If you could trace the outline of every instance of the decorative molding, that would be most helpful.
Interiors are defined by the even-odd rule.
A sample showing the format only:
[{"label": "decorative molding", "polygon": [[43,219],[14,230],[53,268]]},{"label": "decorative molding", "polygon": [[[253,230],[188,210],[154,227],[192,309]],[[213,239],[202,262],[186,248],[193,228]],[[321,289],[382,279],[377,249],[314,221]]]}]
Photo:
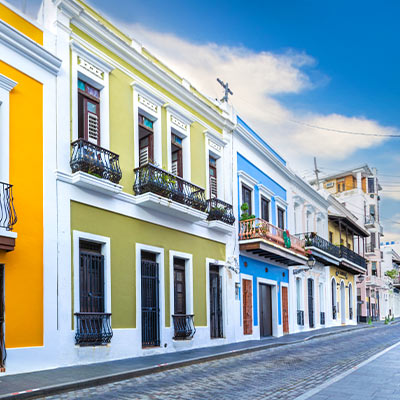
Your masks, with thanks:
[{"label": "decorative molding", "polygon": [[[91,52],[84,47],[75,40],[72,39],[70,43],[71,50],[77,53],[78,56],[78,65],[80,65],[102,79],[104,77],[96,72],[96,69],[100,70],[103,74],[111,72],[114,68],[113,66]],[[89,64],[87,67],[79,62],[81,60]]]},{"label": "decorative molding", "polygon": [[239,178],[245,183],[248,183],[251,187],[251,188],[256,186],[258,183],[258,181],[242,170],[239,170],[238,173]]},{"label": "decorative molding", "polygon": [[299,206],[303,204],[304,204],[305,200],[300,196],[296,194],[297,195],[293,195],[293,202],[295,206],[297,204]]},{"label": "decorative molding", "polygon": [[260,194],[261,194],[270,199],[274,196],[274,193],[272,191],[262,184],[257,184],[257,186],[259,190]]},{"label": "decorative molding", "polygon": [[99,69],[79,56],[78,57],[78,65],[85,69],[99,78],[103,80],[104,78],[104,72]]},{"label": "decorative molding", "polygon": [[9,92],[17,85],[17,84],[18,83],[2,74],[0,74],[0,88],[4,89]]},{"label": "decorative molding", "polygon": [[[145,86],[139,82],[135,81],[131,83],[132,88],[138,93],[139,97],[141,97],[148,102],[160,107],[166,103],[164,98],[163,98],[159,96],[154,92],[150,86]],[[155,111],[152,107],[148,107],[153,111]],[[141,103],[144,104],[146,103]]]},{"label": "decorative molding", "polygon": [[148,100],[140,94],[138,94],[138,102],[144,106],[148,108],[156,113],[158,112],[158,106],[150,101]]},{"label": "decorative molding", "polygon": [[287,207],[288,206],[288,202],[284,200],[284,199],[279,196],[274,196],[275,201],[277,205],[279,205],[283,207]]},{"label": "decorative molding", "polygon": [[62,61],[58,58],[46,50],[41,46],[0,19],[0,42],[11,49],[39,66],[54,75],[58,74]]},{"label": "decorative molding", "polygon": [[186,131],[187,129],[187,124],[181,121],[177,118],[172,115],[171,116],[171,123],[181,129],[182,129]]},{"label": "decorative molding", "polygon": [[208,130],[204,130],[204,134],[206,138],[210,141],[221,147],[221,148],[226,146],[228,143],[227,141],[223,139],[222,135],[216,132],[215,132]]},{"label": "decorative molding", "polygon": [[[179,121],[177,125],[182,129],[186,130],[188,128],[183,128],[180,124],[186,125],[190,126],[194,121],[190,114],[187,112],[182,108],[176,106],[169,103],[168,103],[164,105],[165,109],[170,113],[172,117]],[[173,122],[172,119],[171,117],[171,122]]]}]

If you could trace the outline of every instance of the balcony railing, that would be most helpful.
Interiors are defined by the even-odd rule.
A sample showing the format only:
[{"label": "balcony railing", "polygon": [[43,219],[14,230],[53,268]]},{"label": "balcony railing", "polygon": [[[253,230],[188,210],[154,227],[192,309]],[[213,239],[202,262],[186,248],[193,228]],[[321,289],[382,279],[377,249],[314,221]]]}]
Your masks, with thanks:
[{"label": "balcony railing", "polygon": [[365,258],[364,258],[358,254],[344,246],[345,245],[340,245],[341,257],[355,264],[360,266],[365,269],[366,269],[366,262]]},{"label": "balcony railing", "polygon": [[372,215],[368,215],[370,216],[366,216],[365,219],[365,225],[373,225],[375,222],[375,217]]},{"label": "balcony railing", "polygon": [[70,166],[73,173],[80,171],[85,172],[112,182],[118,184],[122,177],[122,172],[119,163],[119,155],[101,147],[91,143],[83,139],[78,139],[71,144],[72,148],[72,153],[70,162]]},{"label": "balcony railing", "polygon": [[234,225],[235,219],[233,212],[233,207],[229,204],[222,201],[216,198],[211,199],[207,200],[207,204],[208,220],[211,221],[221,221],[230,225]]},{"label": "balcony railing", "polygon": [[207,208],[207,203],[205,197],[205,190],[177,176],[167,172],[151,164],[147,164],[135,169],[135,181],[133,189],[136,195],[139,195],[150,192],[191,207],[198,210],[205,212]]},{"label": "balcony railing", "polygon": [[17,217],[14,206],[13,201],[12,185],[6,183],[0,182],[0,228],[4,228],[9,231],[13,230],[13,227],[17,221]]},{"label": "balcony railing", "polygon": [[375,252],[376,246],[371,243],[368,243],[366,246],[366,252],[369,253],[373,253]]},{"label": "balcony railing", "polygon": [[304,326],[304,311],[302,310],[297,310],[297,324],[301,326]]},{"label": "balcony railing", "polygon": [[325,312],[320,312],[320,325],[325,325]]},{"label": "balcony railing", "polygon": [[400,286],[400,277],[397,277],[393,279],[393,285]]},{"label": "balcony railing", "polygon": [[77,345],[86,346],[106,345],[111,342],[113,334],[111,326],[111,313],[97,313],[89,312],[87,313],[75,313],[76,319],[76,328],[75,341]]},{"label": "balcony railing", "polygon": [[174,335],[173,340],[186,340],[191,339],[194,335],[196,331],[194,324],[193,315],[175,314],[177,315],[172,315],[173,319],[174,331]]},{"label": "balcony railing", "polygon": [[336,306],[332,306],[332,317],[335,321],[337,317],[337,311]]},{"label": "balcony railing", "polygon": [[305,249],[305,242],[297,237],[288,233],[288,232],[281,229],[260,218],[253,218],[255,219],[244,220],[240,221],[239,232],[239,240],[245,240],[259,238],[272,242],[280,246],[294,251],[299,254],[304,255],[306,254]]},{"label": "balcony railing", "polygon": [[330,242],[314,233],[315,232],[311,232],[307,233],[296,235],[300,238],[305,240],[305,246],[308,247],[314,247],[319,249],[335,257],[339,258],[340,256],[340,250],[338,246],[336,246]]}]

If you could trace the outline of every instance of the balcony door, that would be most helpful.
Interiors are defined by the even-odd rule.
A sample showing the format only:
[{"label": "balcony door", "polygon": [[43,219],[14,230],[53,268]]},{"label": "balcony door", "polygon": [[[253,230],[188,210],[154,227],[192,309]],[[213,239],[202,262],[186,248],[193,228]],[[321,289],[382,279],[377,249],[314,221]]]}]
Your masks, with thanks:
[{"label": "balcony door", "polygon": [[141,269],[141,297],[142,319],[142,347],[152,347],[160,345],[160,318],[159,295],[159,265],[156,261],[156,254],[148,252],[142,252]]},{"label": "balcony door", "polygon": [[174,134],[171,134],[171,170],[172,174],[173,174],[182,178],[183,178],[183,156],[182,152],[183,150],[182,145],[183,139]]},{"label": "balcony door", "polygon": [[312,279],[308,279],[308,283],[307,281],[308,287],[308,310],[309,326],[310,328],[314,328],[314,283]]},{"label": "balcony door", "polygon": [[217,159],[211,156],[209,158],[209,182],[210,194],[210,198],[217,198],[218,193],[217,188]]},{"label": "balcony door", "polygon": [[153,121],[152,121],[143,115],[139,114],[138,118],[139,120],[139,167],[154,162],[154,134]]},{"label": "balcony door", "polygon": [[272,336],[272,307],[271,286],[269,285],[259,283],[259,303],[260,311],[259,309],[260,329],[260,336],[263,337]]},{"label": "balcony door", "polygon": [[222,278],[219,272],[219,266],[210,265],[209,275],[210,297],[210,338],[223,338],[223,328],[222,305]]},{"label": "balcony door", "polygon": [[5,343],[5,334],[4,330],[5,314],[5,284],[4,269],[4,265],[0,265],[0,372],[3,372],[5,367],[6,352]]},{"label": "balcony door", "polygon": [[186,314],[186,293],[185,270],[185,261],[186,260],[174,257],[174,314],[178,315],[181,314],[183,315]]},{"label": "balcony door", "polygon": [[100,91],[92,86],[81,80],[78,80],[78,137],[100,146]]}]

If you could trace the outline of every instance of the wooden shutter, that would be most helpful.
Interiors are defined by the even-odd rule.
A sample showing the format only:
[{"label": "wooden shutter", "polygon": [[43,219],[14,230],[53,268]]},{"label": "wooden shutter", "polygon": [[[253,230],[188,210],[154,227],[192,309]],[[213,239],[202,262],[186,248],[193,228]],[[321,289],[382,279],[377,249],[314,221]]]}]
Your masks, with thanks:
[{"label": "wooden shutter", "polygon": [[252,334],[253,321],[252,314],[252,281],[245,279],[241,282],[243,282],[243,327],[245,335]]},{"label": "wooden shutter", "polygon": [[217,198],[217,176],[216,159],[210,156],[209,159],[209,178],[210,194],[210,198]]},{"label": "wooden shutter", "polygon": [[80,80],[78,82],[78,137],[82,138],[96,145],[100,145],[100,91],[88,84]]},{"label": "wooden shutter", "polygon": [[174,258],[174,314],[186,314],[186,295],[185,274],[185,260],[176,258]]},{"label": "wooden shutter", "polygon": [[289,329],[288,312],[288,288],[284,286],[282,286],[282,309],[283,329],[283,333],[289,333]]}]

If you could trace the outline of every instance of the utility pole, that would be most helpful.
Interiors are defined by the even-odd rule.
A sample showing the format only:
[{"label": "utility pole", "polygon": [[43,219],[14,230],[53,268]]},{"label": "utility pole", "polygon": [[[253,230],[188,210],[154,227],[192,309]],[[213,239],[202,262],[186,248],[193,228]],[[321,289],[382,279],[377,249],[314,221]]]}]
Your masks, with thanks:
[{"label": "utility pole", "polygon": [[224,97],[219,101],[224,102],[228,102],[228,97],[229,95],[233,95],[233,93],[229,87],[228,81],[227,83],[224,83],[221,79],[217,78],[218,83],[223,87],[224,91]]},{"label": "utility pole", "polygon": [[315,156],[314,159],[314,170],[316,178],[317,186],[318,191],[320,188],[319,176],[318,173],[320,172],[317,167],[317,161]]}]

